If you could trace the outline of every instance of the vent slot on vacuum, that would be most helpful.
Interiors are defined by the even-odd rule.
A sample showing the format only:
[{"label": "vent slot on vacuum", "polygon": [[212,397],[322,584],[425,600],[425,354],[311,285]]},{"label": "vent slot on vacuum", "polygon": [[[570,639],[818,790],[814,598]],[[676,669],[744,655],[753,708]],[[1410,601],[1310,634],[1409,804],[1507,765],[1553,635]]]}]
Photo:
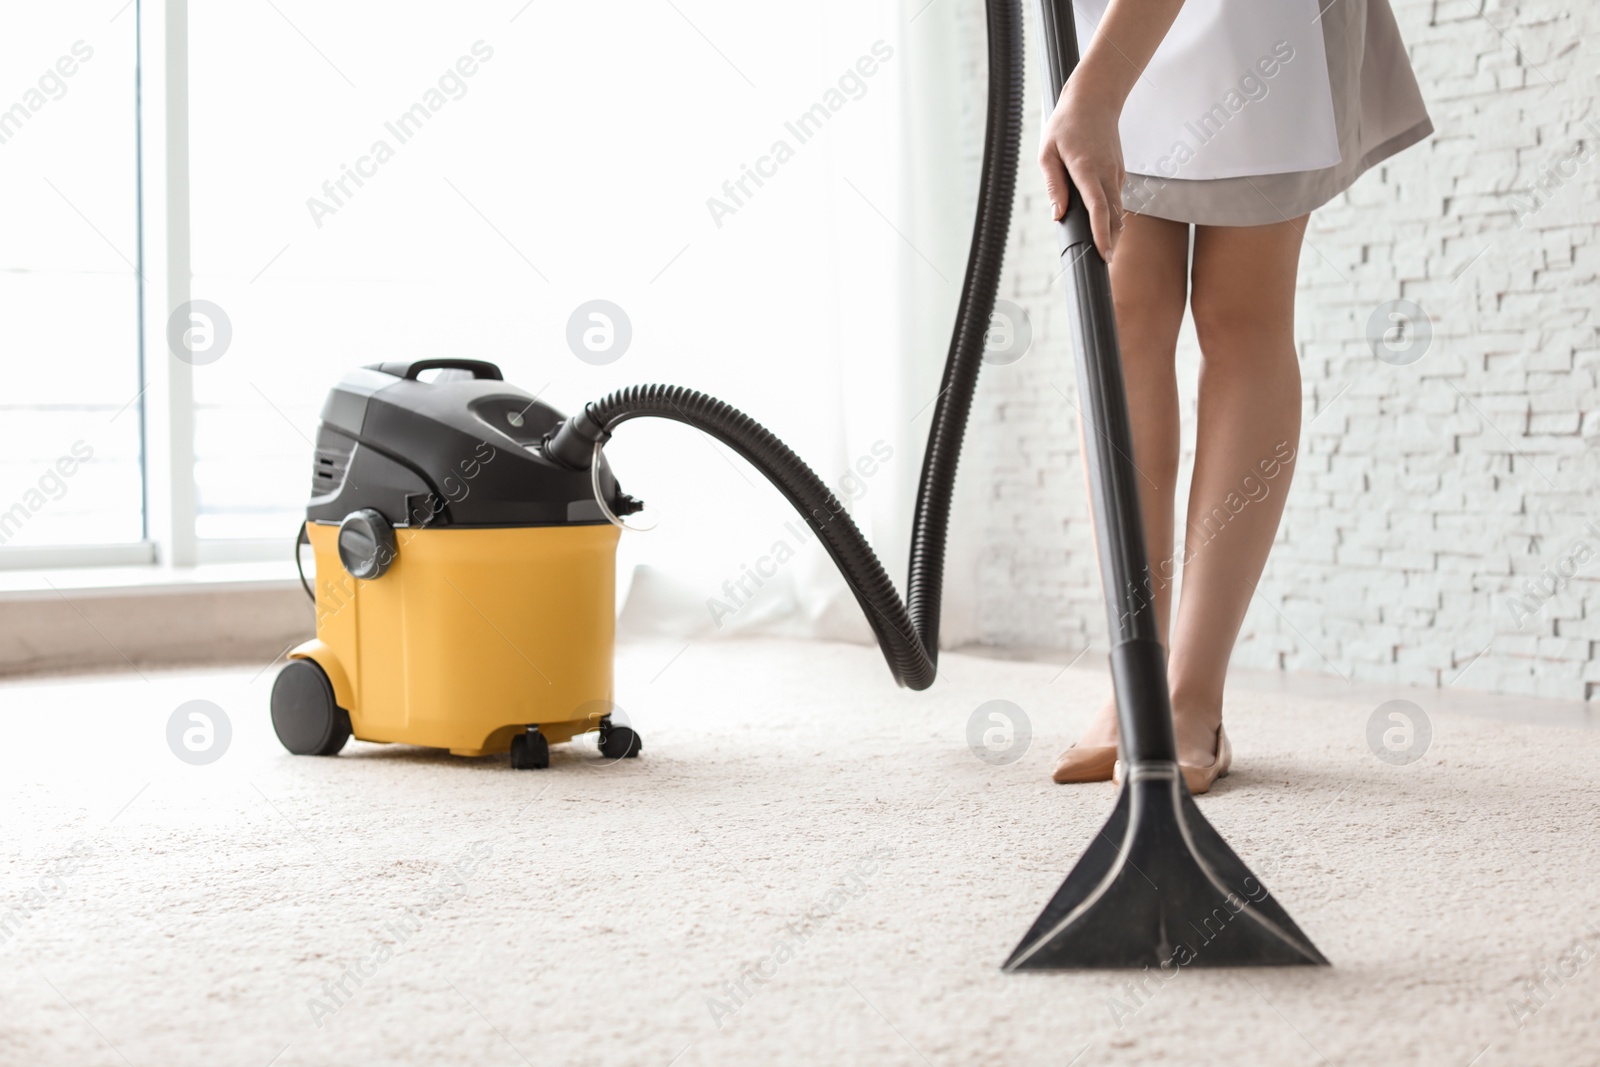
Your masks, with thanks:
[{"label": "vent slot on vacuum", "polygon": [[315,450],[311,495],[315,497],[328,495],[337,491],[343,483],[356,443],[355,439],[332,430],[325,423],[320,429]]}]

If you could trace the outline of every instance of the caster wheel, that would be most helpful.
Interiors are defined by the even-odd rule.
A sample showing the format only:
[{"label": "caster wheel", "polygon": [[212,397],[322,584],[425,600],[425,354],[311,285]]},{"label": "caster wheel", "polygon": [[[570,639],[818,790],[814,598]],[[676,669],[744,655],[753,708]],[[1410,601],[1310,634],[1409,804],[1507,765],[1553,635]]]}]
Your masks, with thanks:
[{"label": "caster wheel", "polygon": [[534,728],[513,737],[510,752],[510,761],[513,769],[547,769],[550,761],[548,740]]},{"label": "caster wheel", "polygon": [[642,739],[631,727],[616,725],[600,731],[599,748],[602,755],[608,759],[637,758],[642,751]]},{"label": "caster wheel", "polygon": [[351,736],[352,729],[348,712],[337,706],[333,688],[323,669],[312,659],[298,659],[290,662],[277,676],[271,695],[271,718],[277,737],[288,751],[297,755],[334,755],[342,749]]}]

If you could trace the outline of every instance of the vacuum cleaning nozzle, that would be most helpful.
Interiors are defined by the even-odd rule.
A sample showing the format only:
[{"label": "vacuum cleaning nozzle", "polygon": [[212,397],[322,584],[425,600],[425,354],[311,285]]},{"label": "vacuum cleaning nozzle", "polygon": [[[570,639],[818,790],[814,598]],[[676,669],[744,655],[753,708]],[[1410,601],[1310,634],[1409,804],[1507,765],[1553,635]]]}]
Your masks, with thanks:
[{"label": "vacuum cleaning nozzle", "polygon": [[552,432],[547,434],[542,441],[542,452],[557,464],[576,471],[588,470],[592,465],[597,443],[602,445],[612,436],[590,416],[591,405],[586,404],[581,411],[571,416]]},{"label": "vacuum cleaning nozzle", "polygon": [[1112,816],[1004,965],[1006,971],[1031,970],[1158,967],[1166,975],[1185,967],[1324,965],[1328,962],[1199,811],[1174,761],[1135,762],[1120,792]]}]

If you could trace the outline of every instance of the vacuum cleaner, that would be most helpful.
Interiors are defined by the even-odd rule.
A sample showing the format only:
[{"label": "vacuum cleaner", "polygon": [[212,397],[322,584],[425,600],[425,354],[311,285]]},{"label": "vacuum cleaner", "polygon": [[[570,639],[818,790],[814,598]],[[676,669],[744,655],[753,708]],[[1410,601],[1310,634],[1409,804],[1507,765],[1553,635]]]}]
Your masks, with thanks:
[{"label": "vacuum cleaner", "polygon": [[620,531],[607,516],[628,515],[643,505],[621,492],[603,457],[591,470],[573,471],[546,457],[542,439],[563,421],[559,413],[507,382],[494,364],[463,358],[377,364],[352,371],[331,391],[324,405],[316,443],[311,498],[295,554],[308,542],[315,556],[317,637],[293,650],[272,691],[272,722],[283,745],[294,754],[333,755],[351,738],[442,748],[466,757],[509,751],[517,768],[546,768],[550,744],[597,731],[601,753],[611,758],[636,758],[643,744],[612,700],[616,552]]},{"label": "vacuum cleaner", "polygon": [[[622,518],[643,505],[622,491],[604,456],[604,445],[630,419],[665,418],[694,426],[737,452],[778,489],[816,533],[859,603],[898,685],[924,690],[936,679],[942,575],[954,481],[1000,276],[1016,177],[1022,101],[1022,32],[1019,0],[987,0],[988,102],[978,207],[958,309],[918,485],[905,601],[840,500],[804,461],[753,418],[718,399],[682,386],[644,385],[621,389],[566,416],[506,382],[494,364],[461,358],[381,363],[350,372],[328,396],[319,426],[311,499],[297,548],[309,542],[316,559],[317,637],[293,650],[271,693],[272,722],[283,745],[295,754],[332,755],[351,738],[443,748],[464,756],[508,752],[513,768],[547,768],[550,746],[594,731],[607,758],[637,758],[643,742],[612,701],[615,554]],[[1114,644],[1111,654],[1127,776],[1110,821],[1010,958],[1005,969],[1326,962],[1200,814],[1178,772],[1165,669],[1149,585],[1108,273],[1093,245],[1087,213],[1076,192],[1058,225],[1078,369],[1095,519]],[[1038,0],[1050,111],[1078,57],[1070,0]]]}]

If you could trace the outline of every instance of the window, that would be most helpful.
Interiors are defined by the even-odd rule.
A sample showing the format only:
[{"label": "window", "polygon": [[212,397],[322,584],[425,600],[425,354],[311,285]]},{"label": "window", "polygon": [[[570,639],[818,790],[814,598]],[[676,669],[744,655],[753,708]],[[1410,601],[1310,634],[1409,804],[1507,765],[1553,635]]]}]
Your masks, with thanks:
[{"label": "window", "polygon": [[134,10],[88,13],[84,5],[25,0],[5,5],[0,46],[0,196],[8,208],[0,251],[0,562],[128,561],[149,556],[136,547],[144,538],[140,453],[141,385],[138,351],[138,265]]},{"label": "window", "polygon": [[[710,0],[689,13],[672,5],[434,5],[387,18],[334,5],[189,0],[182,25],[165,24],[171,5],[144,0],[94,16],[35,0],[0,14],[0,69],[41,72],[43,98],[0,143],[0,190],[21,205],[15,239],[0,243],[0,313],[6,317],[0,508],[24,502],[0,546],[0,567],[37,564],[27,545],[73,562],[286,559],[309,492],[315,426],[326,391],[351,366],[450,355],[496,361],[511,380],[565,410],[636,380],[682,381],[747,408],[833,479],[908,420],[870,401],[884,373],[862,363],[898,344],[897,264],[910,257],[893,225],[902,193],[897,160],[901,31],[893,5],[826,0],[804,13]],[[769,547],[791,516],[777,496],[681,426],[633,429],[614,454],[625,482],[691,516],[640,548],[704,564],[695,583],[718,589],[732,559]],[[605,366],[577,357],[566,338],[576,310],[595,299],[621,306],[633,330],[626,357]],[[838,398],[857,395],[876,421],[844,441]],[[143,129],[136,138],[135,53],[141,53]],[[72,77],[48,73],[83,40]],[[144,321],[139,318],[137,263],[144,263]],[[194,347],[174,360],[172,335]]]}]

